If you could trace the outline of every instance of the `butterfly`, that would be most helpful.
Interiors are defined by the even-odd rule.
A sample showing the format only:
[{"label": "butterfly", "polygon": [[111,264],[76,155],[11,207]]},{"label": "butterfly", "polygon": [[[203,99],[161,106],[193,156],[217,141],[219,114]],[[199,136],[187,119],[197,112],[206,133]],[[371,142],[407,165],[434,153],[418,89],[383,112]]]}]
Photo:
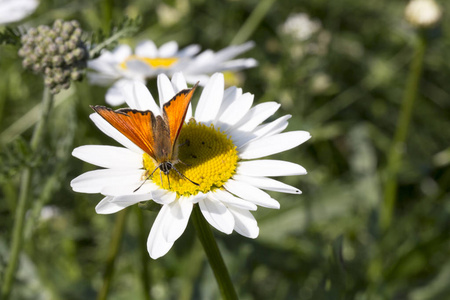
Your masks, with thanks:
[{"label": "butterfly", "polygon": [[[160,168],[160,177],[162,185],[162,177],[161,172],[165,174],[169,181],[169,172],[173,169],[183,178],[198,186],[198,184],[189,179],[176,169],[174,165],[178,163],[178,139],[186,116],[187,110],[193,94],[198,84],[198,82],[192,89],[185,89],[176,94],[172,99],[163,105],[162,111],[162,115],[155,116],[150,110],[143,111],[126,108],[116,110],[103,106],[96,105],[90,107],[109,123],[156,161],[157,166],[146,179],[150,178],[157,169]],[[136,191],[143,185],[141,184],[135,191]]]}]

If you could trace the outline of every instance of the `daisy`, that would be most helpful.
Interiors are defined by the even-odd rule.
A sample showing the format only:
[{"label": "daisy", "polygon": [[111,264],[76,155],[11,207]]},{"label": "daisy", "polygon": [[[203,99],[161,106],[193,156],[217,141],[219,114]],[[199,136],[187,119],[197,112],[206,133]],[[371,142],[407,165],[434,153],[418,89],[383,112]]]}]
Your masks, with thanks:
[{"label": "daisy", "polygon": [[[259,206],[278,209],[280,203],[263,190],[300,194],[301,190],[268,177],[300,175],[306,174],[306,170],[300,165],[285,161],[260,158],[297,147],[311,137],[307,131],[281,132],[287,127],[290,114],[263,124],[281,106],[275,102],[266,102],[252,107],[254,96],[234,86],[224,90],[224,76],[217,72],[210,79],[201,93],[195,113],[188,109],[186,120],[179,137],[178,156],[183,163],[176,164],[176,168],[189,179],[199,184],[198,186],[183,178],[175,172],[169,172],[170,184],[165,176],[160,177],[159,168],[148,181],[146,174],[155,170],[155,163],[150,157],[96,113],[89,115],[97,127],[125,147],[90,145],[78,147],[72,153],[75,157],[103,168],[85,173],[72,180],[71,185],[74,191],[85,193],[100,193],[105,196],[95,208],[98,214],[112,214],[138,202],[152,200],[162,205],[150,232],[147,243],[149,255],[154,259],[164,256],[185,230],[194,205],[198,205],[205,219],[219,231],[230,235],[233,230],[246,237],[256,238],[260,232],[257,223],[251,212]],[[188,87],[182,73],[176,73],[170,81],[166,75],[159,75],[157,81],[160,103],[159,107],[145,86],[138,82],[122,86],[122,91],[130,108],[141,110],[151,110],[155,115],[161,113],[161,107],[178,92]]]},{"label": "daisy", "polygon": [[250,49],[254,46],[253,42],[248,42],[238,46],[230,46],[216,53],[210,50],[206,50],[198,55],[201,46],[193,44],[179,51],[178,44],[174,41],[168,42],[157,48],[153,41],[146,40],[139,43],[136,47],[134,53],[129,45],[121,45],[111,52],[105,50],[99,57],[88,62],[88,67],[94,71],[88,73],[89,80],[92,84],[103,85],[107,86],[113,84],[108,90],[106,96],[106,102],[111,105],[116,106],[125,103],[121,90],[121,85],[136,81],[144,83],[148,79],[156,77],[159,74],[165,74],[172,77],[176,72],[183,72],[187,82],[192,84],[200,80],[200,85],[204,85],[209,78],[208,74],[212,74],[219,71],[232,71],[256,66],[257,62],[253,59],[231,59]]},{"label": "daisy", "polygon": [[39,3],[37,0],[0,0],[0,24],[4,24],[18,21],[24,18],[34,12],[37,7]]}]

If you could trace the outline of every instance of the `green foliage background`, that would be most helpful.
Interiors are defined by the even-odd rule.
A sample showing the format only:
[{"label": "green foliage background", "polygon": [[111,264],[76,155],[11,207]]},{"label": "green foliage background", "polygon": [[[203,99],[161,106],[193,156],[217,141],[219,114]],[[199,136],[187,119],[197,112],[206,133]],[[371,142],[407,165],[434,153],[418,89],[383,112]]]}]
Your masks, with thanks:
[{"label": "green foliage background", "polygon": [[[379,229],[379,213],[382,200],[387,156],[394,134],[417,32],[404,20],[403,13],[406,1],[370,0],[313,0],[297,1],[281,0],[274,2],[250,36],[257,46],[241,57],[256,57],[260,66],[238,73],[242,90],[255,94],[256,102],[277,101],[283,105],[274,117],[293,114],[288,130],[308,130],[314,137],[302,146],[273,157],[299,163],[309,171],[309,175],[282,179],[304,191],[302,195],[271,194],[281,203],[281,210],[258,209],[255,215],[260,227],[260,235],[256,240],[214,232],[238,293],[241,299],[447,299],[450,289],[450,84],[450,24],[445,16],[450,10],[450,2],[440,0],[445,15],[440,25],[428,33],[428,46],[401,167],[394,220],[386,232]],[[12,299],[94,299],[100,289],[116,215],[97,215],[93,209],[103,196],[73,193],[69,180],[94,167],[71,157],[73,147],[88,144],[111,144],[111,140],[100,132],[89,119],[90,105],[103,104],[106,88],[90,85],[86,80],[59,94],[50,117],[50,129],[37,154],[29,150],[28,142],[39,113],[35,107],[40,103],[43,87],[42,78],[22,69],[16,46],[4,45],[0,47],[0,187],[0,282],[6,267],[21,170],[27,165],[37,168],[33,180],[33,195],[27,215],[24,249]],[[43,0],[35,13],[21,24],[25,27],[50,24],[57,18],[78,20],[86,32],[109,31],[111,22],[140,15],[143,23],[135,36],[120,41],[134,45],[142,39],[153,39],[157,45],[175,39],[182,47],[196,42],[204,49],[218,50],[228,46],[260,2],[256,0],[212,1],[200,0],[144,1],[84,1]],[[150,299],[215,299],[219,297],[215,280],[191,224],[168,254],[156,261],[142,254],[142,245],[157,214],[144,210],[141,224],[139,207],[129,207],[126,226],[108,299],[144,299],[140,272],[145,264],[150,271]],[[302,11],[323,24],[321,30],[303,43],[281,34],[280,28],[290,14]],[[156,96],[156,80],[147,85]]]}]

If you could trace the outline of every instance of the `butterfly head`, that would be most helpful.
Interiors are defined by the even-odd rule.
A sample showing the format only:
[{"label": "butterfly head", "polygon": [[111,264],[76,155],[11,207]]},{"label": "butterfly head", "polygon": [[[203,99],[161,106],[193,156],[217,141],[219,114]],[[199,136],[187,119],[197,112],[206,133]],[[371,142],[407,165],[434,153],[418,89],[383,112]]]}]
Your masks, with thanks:
[{"label": "butterfly head", "polygon": [[169,161],[165,162],[163,162],[158,165],[160,166],[158,166],[161,171],[162,172],[166,175],[168,175],[171,170],[172,170],[173,166],[173,164]]}]

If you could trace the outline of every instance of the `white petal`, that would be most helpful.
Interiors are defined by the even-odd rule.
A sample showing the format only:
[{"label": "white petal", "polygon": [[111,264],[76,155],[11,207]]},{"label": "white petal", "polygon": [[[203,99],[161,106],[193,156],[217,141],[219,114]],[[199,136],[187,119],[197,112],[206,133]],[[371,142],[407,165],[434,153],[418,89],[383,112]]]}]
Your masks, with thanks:
[{"label": "white petal", "polygon": [[194,204],[195,204],[207,197],[207,194],[204,194],[200,192],[199,193],[193,196],[191,196],[189,197],[189,201]]},{"label": "white petal", "polygon": [[110,124],[98,114],[94,113],[89,116],[91,119],[95,124],[101,131],[121,144],[127,148],[141,155],[145,152],[137,146],[121,133]]},{"label": "white petal", "polygon": [[237,130],[241,131],[248,132],[253,130],[260,124],[275,113],[279,108],[280,104],[273,102],[266,102],[257,105],[250,109],[246,115],[241,122],[236,125]]},{"label": "white petal", "polygon": [[110,202],[116,204],[120,206],[127,207],[143,201],[147,201],[152,199],[152,195],[150,194],[138,194],[136,195],[127,195],[117,196],[113,198]]},{"label": "white petal", "polygon": [[184,89],[187,89],[188,87],[185,79],[182,73],[180,72],[176,72],[172,77],[171,82],[173,86],[175,94],[176,93],[177,93]]},{"label": "white petal", "polygon": [[224,92],[222,104],[219,111],[218,115],[220,120],[220,117],[228,107],[242,95],[242,89],[233,86],[228,88],[224,91]]},{"label": "white petal", "polygon": [[283,176],[304,175],[308,172],[301,166],[297,164],[290,162],[278,160],[256,160],[252,161],[242,161],[238,163],[237,172],[238,174],[252,176]]},{"label": "white petal", "polygon": [[144,81],[145,76],[146,77],[151,77],[154,72],[154,69],[147,64],[147,63],[140,59],[135,58],[137,57],[128,58],[125,62],[126,67],[122,72],[125,76],[131,78],[136,79],[134,78]]},{"label": "white petal", "polygon": [[267,137],[261,138],[250,142],[238,149],[240,158],[245,159],[253,159],[263,157],[291,149],[301,144],[306,141],[311,137],[309,132],[303,131],[293,131],[274,135]]},{"label": "white petal", "polygon": [[210,196],[200,201],[199,202],[199,206],[202,213],[206,220],[214,227],[218,230],[227,234],[231,234],[233,230],[235,222],[233,216],[229,211],[225,205],[216,200]]},{"label": "white petal", "polygon": [[253,132],[247,132],[241,131],[231,128],[230,128],[225,132],[230,135],[234,145],[239,149],[244,145],[248,144],[248,143],[257,139],[258,139],[258,135],[257,137]]},{"label": "white petal", "polygon": [[117,61],[113,54],[111,52],[107,51],[103,51],[101,55],[98,58],[91,60],[88,61],[88,69],[92,69],[100,73],[104,76],[108,76],[111,78],[117,78],[121,75],[121,70],[117,68],[117,65],[121,63],[121,61]]},{"label": "white petal", "polygon": [[223,99],[224,87],[224,79],[223,74],[219,73],[215,73],[210,79],[204,89],[201,95],[196,109],[195,116],[196,121],[208,124],[215,120],[220,108]]},{"label": "white petal", "polygon": [[104,86],[108,86],[112,84],[117,78],[117,76],[112,74],[105,74],[89,72],[87,73],[88,79],[90,84]]},{"label": "white petal", "polygon": [[105,168],[134,169],[138,169],[143,167],[143,156],[126,148],[112,146],[100,145],[86,145],[84,146],[78,147],[73,150],[72,155],[86,162]]},{"label": "white petal", "polygon": [[240,45],[235,45],[227,47],[221,50],[215,54],[215,59],[219,61],[225,61],[235,57],[244,52],[254,47],[255,43],[252,41],[250,41]]},{"label": "white petal", "polygon": [[35,0],[14,0],[6,1],[4,0],[0,2],[1,9],[0,14],[0,24],[4,24],[18,21],[33,13],[36,8],[39,4],[39,1]]},{"label": "white petal", "polygon": [[247,68],[252,68],[257,66],[258,65],[258,61],[252,58],[248,58],[246,59],[238,59],[225,62],[221,63],[220,66],[220,71],[235,71]]},{"label": "white petal", "polygon": [[117,106],[121,105],[125,102],[125,98],[122,92],[121,85],[129,80],[125,79],[121,79],[117,81],[107,90],[105,97],[105,102],[109,105],[113,106]]},{"label": "white petal", "polygon": [[74,179],[70,183],[72,188],[75,192],[90,193],[99,193],[106,186],[117,184],[131,184],[139,181],[142,175],[143,171],[141,170],[131,170],[109,169],[101,169],[87,172],[80,175]]},{"label": "white petal", "polygon": [[192,44],[179,51],[177,54],[177,56],[182,58],[185,57],[191,57],[198,53],[201,49],[201,47],[200,46],[196,44]]},{"label": "white petal", "polygon": [[294,187],[273,179],[265,177],[256,177],[241,175],[234,175],[233,178],[239,181],[245,182],[251,185],[262,189],[267,190],[285,193],[296,194],[301,194],[300,190]]},{"label": "white petal", "polygon": [[246,93],[231,103],[228,107],[219,118],[220,126],[222,130],[226,130],[229,127],[234,125],[240,121],[247,113],[251,107],[253,103],[254,95]]},{"label": "white petal", "polygon": [[161,189],[157,189],[157,190],[152,191],[153,200],[158,203],[163,205],[171,203],[176,200],[177,196],[178,195],[174,192],[169,191]]},{"label": "white petal", "polygon": [[112,52],[113,58],[114,56],[115,61],[121,62],[128,58],[131,54],[132,56],[132,50],[130,46],[123,44],[115,48]]},{"label": "white petal", "polygon": [[186,79],[187,83],[191,84],[195,84],[198,82],[199,82],[199,86],[205,86],[209,80],[210,78],[208,75],[204,74],[191,74],[184,72],[184,75]]},{"label": "white petal", "polygon": [[138,44],[135,48],[135,54],[138,56],[143,57],[154,58],[157,54],[157,48],[153,41],[149,40],[145,40],[138,43]]},{"label": "white petal", "polygon": [[288,122],[287,122],[291,117],[291,115],[286,115],[284,116],[279,118],[269,123],[258,126],[253,132],[257,137],[268,136],[280,133],[281,132],[288,126]]},{"label": "white petal", "polygon": [[170,210],[168,205],[163,205],[155,220],[150,232],[147,242],[147,249],[149,254],[151,258],[156,259],[166,254],[170,249],[173,245],[174,242],[169,242],[164,238],[162,229],[167,221],[172,221],[166,216],[170,215]]},{"label": "white petal", "polygon": [[126,184],[120,184],[108,185],[102,188],[101,193],[105,195],[111,196],[134,195],[146,194],[150,194],[154,191],[158,190],[160,188],[155,184],[148,180],[144,183],[142,180]]},{"label": "white petal", "polygon": [[257,224],[257,222],[253,216],[249,211],[243,209],[235,208],[230,208],[230,210],[233,215],[235,219],[235,225],[234,230],[240,234],[246,237],[251,238],[256,238],[259,234],[259,228]]},{"label": "white petal", "polygon": [[167,76],[164,74],[159,74],[157,78],[157,83],[159,98],[161,109],[164,104],[170,100],[175,96],[175,92],[171,83]]},{"label": "white petal", "polygon": [[209,193],[211,194],[218,200],[224,203],[228,206],[231,206],[243,209],[251,210],[255,210],[258,208],[255,204],[245,200],[236,197],[224,190],[223,190],[218,189],[213,192]]},{"label": "white petal", "polygon": [[107,196],[100,201],[95,208],[96,213],[99,214],[111,214],[119,211],[123,209],[124,207],[117,204],[111,202],[111,201],[114,197],[111,196]]},{"label": "white petal", "polygon": [[253,186],[246,183],[230,179],[223,185],[227,190],[235,195],[253,203],[260,206],[271,208],[276,208],[276,209],[280,208],[279,202],[272,198],[265,192]]},{"label": "white petal", "polygon": [[160,114],[159,106],[156,103],[151,94],[147,88],[144,83],[137,81],[132,81],[126,83],[121,86],[121,90],[128,106],[133,109],[142,110],[151,110],[155,114]]},{"label": "white petal", "polygon": [[177,201],[167,204],[169,212],[166,216],[166,220],[162,228],[163,236],[167,242],[173,242],[179,238],[186,228],[193,207],[193,203],[189,201],[188,197],[180,197]]},{"label": "white petal", "polygon": [[175,41],[171,41],[166,43],[161,46],[160,47],[158,51],[158,56],[161,57],[171,57],[175,56],[175,55],[178,50],[178,45]]}]

